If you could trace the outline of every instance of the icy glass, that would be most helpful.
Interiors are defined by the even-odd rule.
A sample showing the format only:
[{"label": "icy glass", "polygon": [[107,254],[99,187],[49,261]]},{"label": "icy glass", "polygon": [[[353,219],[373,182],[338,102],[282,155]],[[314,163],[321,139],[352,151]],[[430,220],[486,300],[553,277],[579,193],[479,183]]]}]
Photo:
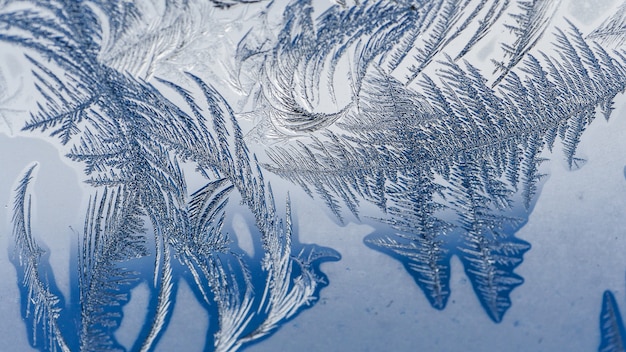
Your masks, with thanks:
[{"label": "icy glass", "polygon": [[2,228],[0,327],[4,348],[17,351],[338,351],[625,351],[626,334],[619,308],[626,306],[626,152],[626,5],[616,0],[384,0],[380,1],[246,0],[0,0],[0,189]]}]

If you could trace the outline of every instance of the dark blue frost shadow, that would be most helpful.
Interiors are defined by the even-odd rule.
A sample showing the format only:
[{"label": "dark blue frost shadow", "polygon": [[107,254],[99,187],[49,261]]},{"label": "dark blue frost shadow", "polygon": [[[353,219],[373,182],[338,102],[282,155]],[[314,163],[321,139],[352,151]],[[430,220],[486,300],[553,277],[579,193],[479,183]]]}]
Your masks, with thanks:
[{"label": "dark blue frost shadow", "polygon": [[619,309],[614,296],[608,289],[603,295],[602,308],[600,315],[600,322],[601,342],[598,351],[603,352],[621,352],[626,351],[626,346],[624,342],[626,334]]}]

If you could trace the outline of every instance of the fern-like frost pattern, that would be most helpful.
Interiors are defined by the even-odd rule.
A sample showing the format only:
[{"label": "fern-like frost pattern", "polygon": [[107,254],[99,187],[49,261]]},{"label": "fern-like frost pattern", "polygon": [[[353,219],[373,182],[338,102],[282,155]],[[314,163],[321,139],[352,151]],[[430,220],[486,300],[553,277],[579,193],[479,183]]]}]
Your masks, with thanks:
[{"label": "fern-like frost pattern", "polygon": [[626,335],[619,308],[612,292],[607,290],[603,293],[602,308],[600,318],[601,344],[597,350],[601,352],[614,352],[626,350],[626,346],[624,343],[624,338]]},{"label": "fern-like frost pattern", "polygon": [[[360,54],[350,62],[364,61],[349,76],[352,88],[350,102],[331,125],[323,116],[307,135],[292,135],[292,119],[278,120],[273,102],[260,102],[259,107],[276,127],[265,130],[282,133],[287,142],[269,146],[267,153],[270,161],[264,166],[270,171],[299,185],[310,195],[319,197],[340,220],[345,220],[345,209],[359,219],[362,202],[373,203],[380,210],[378,232],[366,240],[369,245],[401,260],[434,307],[443,310],[449,295],[450,257],[455,255],[460,258],[479,300],[492,320],[500,322],[511,303],[510,292],[524,281],[514,271],[531,245],[515,236],[531,212],[544,178],[543,163],[559,138],[567,165],[573,170],[583,166],[586,160],[577,156],[577,147],[586,128],[594,119],[598,107],[609,118],[613,99],[626,88],[625,63],[620,52],[609,52],[585,38],[575,25],[568,23],[566,30],[555,28],[553,49],[549,54],[532,50],[545,33],[559,2],[543,1],[521,2],[515,10],[498,1],[456,4],[442,1],[407,5],[417,12],[414,22],[431,21],[425,28],[410,26],[393,34],[428,37],[416,55],[410,55],[402,41],[390,40],[387,51],[406,50],[392,58],[382,53],[371,52],[371,57]],[[495,62],[494,76],[489,77],[463,57],[484,39],[505,12],[516,24],[506,25],[513,34],[512,42],[503,42],[504,60]],[[321,15],[317,20],[307,19],[308,26],[327,27],[327,17]],[[464,50],[455,52],[455,41],[462,35],[470,38]],[[297,42],[300,54],[313,48],[316,40]],[[316,70],[296,70],[296,64],[290,72],[308,76],[315,82]],[[325,29],[347,34],[353,22]],[[260,78],[263,89],[273,89],[280,78],[271,81]],[[378,11],[375,6],[365,5],[345,11],[372,11]],[[477,27],[471,23],[478,16],[484,16]],[[327,70],[334,70],[335,61],[328,61]],[[308,81],[303,79],[288,80],[294,84]],[[461,23],[453,33],[451,23]],[[349,56],[348,43],[341,46]],[[298,89],[287,89],[294,95]],[[314,95],[302,95],[302,100]]]},{"label": "fern-like frost pattern", "polygon": [[[512,304],[511,292],[525,281],[515,270],[532,246],[515,234],[525,224],[542,188],[549,154],[557,148],[572,171],[586,164],[577,152],[582,135],[600,110],[608,120],[615,97],[626,89],[626,56],[620,46],[624,43],[624,6],[586,37],[572,22],[561,28],[551,26],[560,1],[457,0],[343,1],[323,5],[309,0],[274,1],[252,0],[129,1],[24,0],[0,2],[0,45],[24,52],[38,100],[20,133],[45,132],[57,139],[67,159],[82,165],[90,195],[73,265],[76,293],[64,298],[57,288],[40,239],[31,232],[31,185],[36,166],[27,168],[14,191],[13,227],[14,261],[21,288],[22,312],[31,346],[43,351],[151,351],[158,348],[176,305],[175,294],[181,281],[186,281],[209,316],[204,350],[234,351],[266,338],[315,302],[328,282],[319,265],[341,257],[333,249],[299,243],[292,209],[303,201],[272,190],[271,181],[288,180],[325,204],[339,222],[360,221],[376,228],[365,240],[367,246],[401,261],[434,309],[443,310],[450,299],[451,259],[458,256],[477,298],[491,320],[501,323]],[[148,315],[133,346],[124,346],[115,338],[133,288],[145,283],[150,290]],[[614,296],[605,292],[601,316],[601,351],[624,350],[624,329]],[[255,255],[246,254],[229,236],[234,212],[242,214],[254,237]],[[11,132],[19,112],[1,107],[13,98],[0,75],[0,116]],[[492,41],[501,44],[488,69],[473,61],[476,54]],[[221,30],[219,18],[237,13],[237,24]],[[536,49],[547,37],[549,51]],[[202,178],[201,186],[190,186],[195,178]]]}]

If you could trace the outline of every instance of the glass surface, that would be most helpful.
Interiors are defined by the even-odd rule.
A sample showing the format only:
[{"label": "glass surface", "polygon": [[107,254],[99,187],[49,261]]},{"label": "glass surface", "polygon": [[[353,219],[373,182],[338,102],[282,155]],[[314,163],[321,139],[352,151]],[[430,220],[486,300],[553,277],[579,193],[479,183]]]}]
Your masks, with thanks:
[{"label": "glass surface", "polygon": [[0,0],[0,190],[2,230],[0,325],[4,345],[18,351],[213,351],[416,351],[625,351],[621,308],[626,307],[626,152],[626,46],[626,7],[621,1],[387,0],[380,1],[108,0]]}]

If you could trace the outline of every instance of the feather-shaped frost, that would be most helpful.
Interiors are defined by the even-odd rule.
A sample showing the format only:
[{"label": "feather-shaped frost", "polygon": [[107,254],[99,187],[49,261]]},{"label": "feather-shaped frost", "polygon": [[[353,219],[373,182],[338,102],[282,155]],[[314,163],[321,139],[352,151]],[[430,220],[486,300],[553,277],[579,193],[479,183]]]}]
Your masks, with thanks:
[{"label": "feather-shaped frost", "polygon": [[21,179],[15,192],[13,219],[13,226],[15,265],[18,270],[18,279],[23,286],[21,292],[23,309],[22,314],[28,326],[29,343],[34,347],[49,351],[71,351],[67,342],[59,320],[62,308],[62,298],[54,286],[53,276],[48,273],[49,269],[46,263],[42,261],[43,250],[38,244],[31,232],[31,196],[28,187],[32,179],[32,173],[37,165],[35,164],[28,169]]},{"label": "feather-shaped frost", "polygon": [[626,41],[626,4],[623,4],[616,10],[612,16],[608,18],[588,35],[587,38],[607,46],[611,46],[617,48],[623,45]]},{"label": "feather-shaped frost", "polygon": [[112,334],[119,326],[122,316],[120,309],[130,299],[127,287],[137,280],[137,274],[122,267],[124,261],[147,256],[147,251],[145,241],[142,216],[144,215],[137,196],[122,187],[110,190],[105,189],[101,197],[96,195],[90,203],[87,212],[84,235],[81,239],[82,246],[79,255],[79,278],[81,314],[81,350],[90,351],[121,349]]},{"label": "feather-shaped frost", "polygon": [[600,316],[601,343],[598,349],[601,352],[616,352],[626,350],[626,346],[624,342],[624,338],[626,334],[619,309],[614,296],[610,291],[605,291],[603,295],[602,306],[602,310]]},{"label": "feather-shaped frost", "polygon": [[[341,202],[356,215],[362,201],[372,202],[389,214],[383,220],[397,232],[390,236],[387,229],[367,240],[370,245],[402,260],[436,308],[444,307],[446,295],[445,274],[449,269],[448,257],[458,254],[485,310],[494,321],[499,322],[511,304],[509,293],[524,280],[513,272],[530,246],[513,235],[526,220],[518,216],[532,210],[543,176],[541,165],[546,159],[542,155],[544,147],[552,148],[557,138],[561,138],[566,161],[573,170],[585,162],[576,156],[576,150],[586,126],[593,121],[595,108],[607,106],[626,86],[622,57],[590,46],[572,24],[568,32],[557,30],[554,57],[544,55],[542,62],[529,54],[513,67],[493,89],[480,71],[468,62],[461,65],[445,55],[434,78],[424,74],[418,82],[421,89],[417,91],[403,85],[390,74],[371,65],[360,86],[358,104],[333,126],[294,143],[270,149],[267,169],[300,185],[312,196],[315,191],[336,215],[341,211]],[[412,211],[420,207],[411,203],[440,204],[454,212],[448,235],[425,233],[420,223],[441,224],[436,215],[425,213],[416,218]],[[410,188],[406,179],[425,170],[432,170],[434,187],[416,184]],[[435,196],[437,188],[445,197],[435,202],[419,195]],[[394,195],[399,189],[405,192],[402,197]],[[402,208],[396,204],[401,199]]]},{"label": "feather-shaped frost", "polygon": [[560,0],[535,0],[531,1],[519,2],[519,7],[522,13],[510,15],[514,18],[516,24],[507,26],[511,32],[515,33],[516,41],[510,45],[508,44],[502,44],[507,62],[501,61],[502,62],[493,61],[496,65],[496,71],[500,71],[499,77],[494,81],[493,86],[497,85],[526,55],[536,44],[540,40],[547,28],[559,5]]},{"label": "feather-shaped frost", "polygon": [[[41,101],[24,130],[46,130],[69,146],[68,158],[84,164],[88,183],[102,191],[93,197],[87,213],[79,263],[81,313],[74,321],[80,322],[80,348],[84,350],[124,349],[113,336],[122,319],[120,307],[128,301],[128,289],[137,278],[149,281],[151,286],[150,309],[134,350],[153,350],[157,345],[170,318],[177,280],[184,276],[172,261],[177,257],[189,270],[205,304],[217,307],[209,315],[217,320],[207,344],[217,350],[230,350],[269,334],[315,300],[323,279],[312,262],[321,258],[308,250],[299,255],[291,255],[292,235],[290,213],[286,231],[274,209],[271,191],[266,191],[260,168],[254,167],[232,109],[215,88],[195,75],[186,75],[191,91],[166,80],[158,80],[158,86],[117,71],[101,61],[101,26],[92,7],[57,1],[26,11],[18,10],[1,14],[0,19],[7,26],[0,32],[0,38],[34,53],[29,57]],[[262,287],[252,287],[249,276],[250,258],[240,258],[222,230],[228,198],[233,189],[237,191],[254,216],[268,264],[261,269],[265,279]],[[182,162],[193,163],[208,180],[206,185],[188,197]],[[148,243],[154,245],[154,264],[152,273],[135,273],[123,269],[124,262],[146,256]],[[37,301],[52,323],[59,310],[52,296],[47,303]],[[158,90],[171,90],[183,103],[180,108]],[[143,223],[148,223],[154,242],[147,242]],[[61,337],[50,337],[51,343],[62,345]],[[265,296],[255,295],[265,289]]]}]

